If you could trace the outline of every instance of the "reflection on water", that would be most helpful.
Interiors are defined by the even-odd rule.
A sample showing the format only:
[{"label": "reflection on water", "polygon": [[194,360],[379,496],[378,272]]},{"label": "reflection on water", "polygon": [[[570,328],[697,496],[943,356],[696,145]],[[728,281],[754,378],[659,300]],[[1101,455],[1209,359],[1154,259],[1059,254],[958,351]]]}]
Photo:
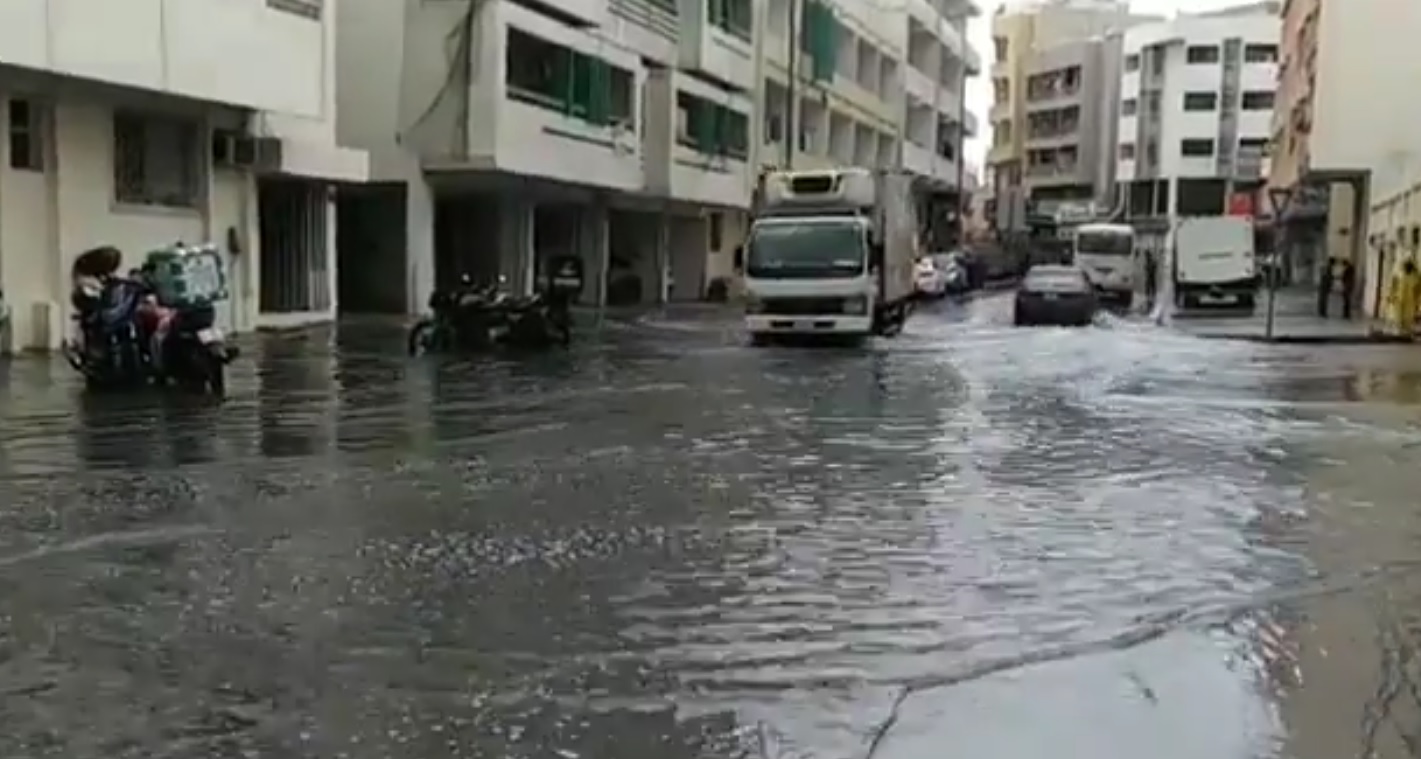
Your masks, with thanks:
[{"label": "reflection on water", "polygon": [[604,342],[533,360],[404,361],[395,334],[265,338],[235,378],[230,400],[83,398],[29,364],[16,367],[0,394],[0,683],[5,756],[217,756],[936,757],[946,739],[966,756],[1274,757],[1407,756],[1417,709],[1410,565],[1416,554],[1417,370],[1405,354],[1368,352],[1328,355],[1192,339],[1123,322],[1092,330],[1012,330],[988,302],[926,315],[899,342],[868,350],[747,350],[726,343],[723,328],[621,329]]}]

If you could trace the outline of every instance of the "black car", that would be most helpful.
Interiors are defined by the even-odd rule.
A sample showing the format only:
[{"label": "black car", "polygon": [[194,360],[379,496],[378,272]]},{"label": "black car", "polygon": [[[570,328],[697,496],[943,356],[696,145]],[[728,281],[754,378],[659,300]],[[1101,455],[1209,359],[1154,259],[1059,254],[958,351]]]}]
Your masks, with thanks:
[{"label": "black car", "polygon": [[1014,324],[1018,326],[1039,325],[1084,326],[1092,322],[1098,307],[1097,295],[1083,271],[1075,267],[1059,265],[1037,265],[1030,269],[1019,287],[1014,304]]}]

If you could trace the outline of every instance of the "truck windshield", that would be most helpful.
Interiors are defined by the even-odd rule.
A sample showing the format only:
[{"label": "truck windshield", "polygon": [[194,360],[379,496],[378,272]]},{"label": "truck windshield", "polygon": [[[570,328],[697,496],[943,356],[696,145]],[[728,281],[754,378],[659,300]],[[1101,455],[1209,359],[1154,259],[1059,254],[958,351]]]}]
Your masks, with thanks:
[{"label": "truck windshield", "polygon": [[1127,256],[1131,254],[1133,249],[1133,236],[1127,233],[1082,231],[1077,233],[1075,246],[1077,254],[1094,255],[1108,255]]},{"label": "truck windshield", "polygon": [[776,222],[757,225],[747,245],[746,275],[759,278],[799,278],[825,276],[858,276],[865,271],[867,247],[863,228],[858,222],[836,221]]}]

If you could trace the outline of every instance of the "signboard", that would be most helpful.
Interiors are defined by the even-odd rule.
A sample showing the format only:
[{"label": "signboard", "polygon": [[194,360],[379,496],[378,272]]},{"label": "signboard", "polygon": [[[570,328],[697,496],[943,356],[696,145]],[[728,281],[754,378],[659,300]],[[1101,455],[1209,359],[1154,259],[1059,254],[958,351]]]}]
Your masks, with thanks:
[{"label": "signboard", "polygon": [[1228,198],[1227,215],[1234,216],[1252,217],[1256,215],[1257,204],[1255,194],[1251,192],[1232,192]]}]

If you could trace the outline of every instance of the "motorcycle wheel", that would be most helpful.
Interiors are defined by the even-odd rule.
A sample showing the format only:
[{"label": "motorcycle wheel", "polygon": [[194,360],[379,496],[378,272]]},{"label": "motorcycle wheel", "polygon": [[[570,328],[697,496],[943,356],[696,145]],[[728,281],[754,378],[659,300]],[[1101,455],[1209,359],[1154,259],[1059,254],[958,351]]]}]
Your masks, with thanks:
[{"label": "motorcycle wheel", "polygon": [[407,339],[407,348],[410,356],[415,356],[435,350],[437,346],[438,332],[439,328],[433,319],[425,318],[415,323],[410,329]]}]

